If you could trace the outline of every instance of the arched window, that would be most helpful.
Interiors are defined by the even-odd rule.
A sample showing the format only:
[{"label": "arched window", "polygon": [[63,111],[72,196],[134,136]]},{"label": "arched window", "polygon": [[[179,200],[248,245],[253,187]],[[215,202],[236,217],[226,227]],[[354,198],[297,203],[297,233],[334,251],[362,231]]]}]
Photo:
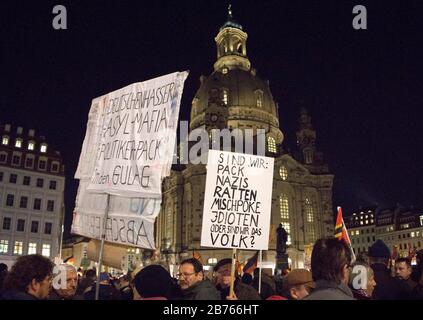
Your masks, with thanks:
[{"label": "arched window", "polygon": [[279,170],[280,178],[281,176],[282,180],[286,181],[288,176],[288,172],[286,167],[282,165]]},{"label": "arched window", "polygon": [[288,237],[287,244],[291,244],[291,237],[289,209],[289,203],[288,196],[285,194],[281,194],[279,198],[279,202],[280,212],[281,222],[282,226],[288,234]]},{"label": "arched window", "polygon": [[259,108],[262,108],[263,106],[263,92],[260,90],[256,90],[255,93],[256,102],[256,106]]},{"label": "arched window", "polygon": [[307,196],[305,200],[306,230],[307,235],[310,243],[314,243],[316,239],[315,229],[314,218],[314,213],[313,204],[312,200],[308,197]]},{"label": "arched window", "polygon": [[270,136],[267,139],[268,147],[268,151],[272,153],[276,153],[276,143],[274,138]]},{"label": "arched window", "polygon": [[228,106],[229,96],[229,90],[224,88],[223,90],[222,88],[222,101],[225,106]]}]

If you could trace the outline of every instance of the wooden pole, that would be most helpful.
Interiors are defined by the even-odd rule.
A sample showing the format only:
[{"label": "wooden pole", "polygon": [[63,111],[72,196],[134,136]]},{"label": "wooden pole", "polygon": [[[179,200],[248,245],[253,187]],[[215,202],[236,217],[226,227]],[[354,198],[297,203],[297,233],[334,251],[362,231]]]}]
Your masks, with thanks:
[{"label": "wooden pole", "polygon": [[262,261],[262,250],[260,250],[259,253],[258,265],[259,269],[259,279],[258,292],[260,295],[261,291],[261,287],[262,275],[262,267],[261,269]]},{"label": "wooden pole", "polygon": [[232,259],[231,277],[230,287],[230,291],[229,295],[232,299],[234,296],[234,288],[235,276],[236,258],[237,252],[236,248],[233,248]]},{"label": "wooden pole", "polygon": [[98,265],[97,276],[96,289],[95,296],[95,300],[99,300],[100,279],[101,270],[102,266],[102,260],[104,247],[104,243],[106,235],[105,234],[107,223],[108,215],[110,200],[110,196],[111,195],[107,194],[106,206],[103,225],[102,233],[101,238],[101,242],[99,256]]}]

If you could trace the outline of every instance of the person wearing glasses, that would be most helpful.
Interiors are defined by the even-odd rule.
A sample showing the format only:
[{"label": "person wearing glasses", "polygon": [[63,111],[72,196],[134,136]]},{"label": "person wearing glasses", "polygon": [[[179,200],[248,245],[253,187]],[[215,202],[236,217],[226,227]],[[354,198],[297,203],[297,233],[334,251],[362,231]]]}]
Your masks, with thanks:
[{"label": "person wearing glasses", "polygon": [[205,278],[203,269],[203,265],[196,259],[193,258],[182,261],[179,267],[178,279],[178,283],[181,289],[183,300],[220,300],[220,294],[211,282],[211,281]]}]

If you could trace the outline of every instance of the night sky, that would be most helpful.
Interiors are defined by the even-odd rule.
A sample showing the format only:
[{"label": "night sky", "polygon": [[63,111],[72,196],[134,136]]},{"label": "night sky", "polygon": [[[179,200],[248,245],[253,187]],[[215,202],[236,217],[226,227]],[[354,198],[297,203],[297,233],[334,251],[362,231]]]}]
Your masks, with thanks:
[{"label": "night sky", "polygon": [[[294,146],[300,106],[304,105],[310,112],[317,132],[317,147],[323,152],[331,170],[335,174],[334,189],[334,205],[341,205],[347,210],[361,206],[373,205],[390,206],[398,203],[423,207],[423,140],[420,110],[423,106],[422,63],[422,21],[423,3],[419,1],[286,1],[232,1],[234,19],[242,25],[248,34],[247,53],[259,76],[269,80],[274,99],[279,103],[280,126],[285,135],[285,147]],[[228,1],[75,1],[0,1],[0,40],[0,122],[33,129],[46,137],[49,144],[63,154],[66,167],[66,197],[68,232],[78,183],[73,178],[85,133],[88,111],[93,98],[133,83],[176,71],[190,70],[182,100],[180,120],[188,120],[191,101],[198,87],[200,74],[211,74],[216,57],[215,36],[226,19]],[[352,28],[352,8],[359,4],[366,5],[368,13],[368,30],[357,31]],[[65,5],[68,12],[68,30],[52,29],[52,10],[55,4]]]}]

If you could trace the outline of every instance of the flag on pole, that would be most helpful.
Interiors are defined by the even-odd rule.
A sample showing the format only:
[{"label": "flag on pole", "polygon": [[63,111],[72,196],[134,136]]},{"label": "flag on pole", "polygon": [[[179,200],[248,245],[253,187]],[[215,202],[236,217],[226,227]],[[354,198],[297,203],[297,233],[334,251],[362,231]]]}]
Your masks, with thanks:
[{"label": "flag on pole", "polygon": [[203,263],[201,254],[197,251],[193,251],[193,258],[197,260],[201,263]]},{"label": "flag on pole", "polygon": [[342,214],[342,209],[341,207],[337,207],[338,212],[335,227],[335,236],[338,240],[346,242],[345,243],[350,248],[352,259],[353,263],[356,259],[351,243],[349,236],[348,231],[345,225]]},{"label": "flag on pole", "polygon": [[243,269],[244,274],[245,273],[249,273],[252,274],[255,268],[257,268],[258,262],[258,257],[259,251],[258,251],[249,259],[248,259]]}]

